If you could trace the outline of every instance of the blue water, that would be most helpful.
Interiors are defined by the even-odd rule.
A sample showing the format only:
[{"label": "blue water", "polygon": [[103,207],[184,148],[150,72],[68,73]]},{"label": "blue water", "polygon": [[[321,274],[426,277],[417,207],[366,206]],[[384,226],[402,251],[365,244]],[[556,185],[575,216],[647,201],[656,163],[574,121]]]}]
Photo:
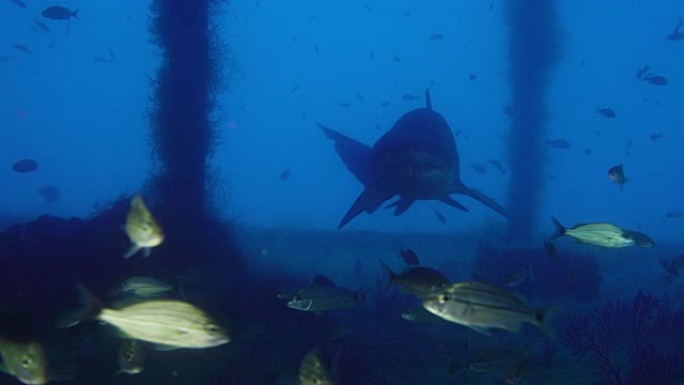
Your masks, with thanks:
[{"label": "blue water", "polygon": [[[520,1],[514,14],[508,1],[345,1],[341,2],[252,0],[211,2],[210,36],[221,48],[211,93],[207,191],[210,215],[225,227],[194,227],[190,235],[153,185],[165,170],[154,112],[161,102],[158,73],[168,55],[159,36],[191,41],[203,34],[183,30],[184,19],[153,34],[157,9],[148,1],[100,1],[59,3],[78,12],[78,19],[48,20],[40,14],[52,1],[0,1],[0,170],[0,226],[12,241],[0,241],[6,277],[4,299],[14,304],[24,291],[36,297],[33,313],[53,294],[38,288],[62,281],[86,282],[98,296],[131,275],[149,275],[192,287],[183,296],[203,305],[235,331],[236,342],[214,350],[153,352],[142,375],[116,375],[118,339],[109,328],[92,323],[68,332],[69,351],[78,350],[79,372],[72,383],[295,383],[300,358],[312,347],[321,346],[339,384],[502,383],[502,373],[483,376],[466,369],[468,359],[484,347],[508,342],[548,360],[522,378],[529,384],[572,382],[574,374],[587,384],[647,384],[645,375],[627,370],[632,366],[673,374],[669,379],[651,377],[649,384],[684,383],[683,352],[675,343],[684,341],[681,277],[663,267],[669,262],[677,264],[684,223],[683,180],[681,95],[684,40],[667,39],[684,15],[684,5],[676,1]],[[471,198],[454,196],[470,210],[466,213],[434,200],[418,201],[400,217],[385,209],[359,215],[339,232],[336,225],[364,188],[346,167],[317,124],[323,124],[371,147],[405,112],[425,106],[424,90],[431,92],[432,105],[450,124],[460,156],[461,180],[519,214],[527,235],[516,239],[507,219]],[[503,287],[512,271],[532,266],[532,274],[518,287],[506,289],[521,293],[536,307],[553,307],[554,343],[532,328],[488,337],[453,324],[417,325],[398,316],[413,300],[386,286],[380,259],[399,271],[406,268],[397,253],[413,248],[422,261],[457,282],[479,276]],[[634,316],[647,331],[614,335],[614,361],[623,375],[609,379],[591,351],[580,361],[568,339],[577,316],[596,320],[606,308],[625,319]],[[587,222],[608,222],[649,235],[657,247],[610,249],[579,245],[564,238],[555,243],[561,258],[555,261],[544,252],[542,240],[554,230],[551,215],[568,227]],[[315,274],[324,274],[346,289],[374,288],[362,306],[319,316],[286,308],[274,295],[309,284]],[[122,260],[128,242],[122,229],[128,198],[142,190],[174,236],[148,259]],[[636,308],[639,290],[661,301],[641,318],[618,307]],[[622,163],[628,180],[622,189],[608,178],[608,169]],[[651,75],[665,76],[669,84],[658,86],[634,75],[647,64]],[[23,173],[11,170],[23,158],[36,160],[39,170]],[[37,191],[46,185],[59,188],[59,199],[51,203]],[[85,222],[32,222],[43,214],[59,218],[81,218]],[[636,334],[645,340],[651,355],[630,350]],[[571,144],[566,150],[547,145],[556,138]],[[614,120],[598,114],[598,107],[615,110]],[[544,35],[538,41],[523,34],[525,27]],[[206,74],[186,74],[189,88]],[[169,146],[174,151],[192,154],[195,149]]]}]

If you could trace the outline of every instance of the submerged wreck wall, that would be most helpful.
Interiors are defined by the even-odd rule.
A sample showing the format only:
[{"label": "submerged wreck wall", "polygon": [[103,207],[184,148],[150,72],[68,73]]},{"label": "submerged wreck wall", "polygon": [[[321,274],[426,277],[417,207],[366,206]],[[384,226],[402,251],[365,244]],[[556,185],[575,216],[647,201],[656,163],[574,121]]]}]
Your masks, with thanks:
[{"label": "submerged wreck wall", "polygon": [[513,113],[510,131],[509,151],[511,172],[511,186],[509,192],[509,203],[511,214],[509,234],[512,238],[525,240],[531,236],[536,222],[539,203],[543,196],[546,125],[548,115],[545,100],[545,92],[558,55],[557,34],[555,5],[553,0],[508,0],[506,7],[509,42],[509,79],[512,90],[511,102]]}]

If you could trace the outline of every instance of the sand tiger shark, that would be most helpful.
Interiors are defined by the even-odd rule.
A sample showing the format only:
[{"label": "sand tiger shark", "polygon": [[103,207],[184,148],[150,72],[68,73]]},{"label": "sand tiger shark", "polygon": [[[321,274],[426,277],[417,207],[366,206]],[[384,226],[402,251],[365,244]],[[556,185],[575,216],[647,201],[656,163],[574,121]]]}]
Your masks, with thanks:
[{"label": "sand tiger shark", "polygon": [[373,213],[386,201],[397,195],[397,199],[385,208],[394,208],[394,216],[402,215],[417,200],[438,200],[456,208],[468,212],[467,208],[449,195],[461,194],[471,197],[508,218],[508,212],[494,200],[483,193],[468,187],[461,181],[459,157],[454,137],[450,128],[444,117],[433,109],[429,91],[425,92],[426,106],[409,111],[399,118],[390,129],[371,147],[346,136],[328,127],[318,124],[326,136],[334,141],[336,151],[346,166],[365,187],[339,223],[339,230],[362,212]]}]

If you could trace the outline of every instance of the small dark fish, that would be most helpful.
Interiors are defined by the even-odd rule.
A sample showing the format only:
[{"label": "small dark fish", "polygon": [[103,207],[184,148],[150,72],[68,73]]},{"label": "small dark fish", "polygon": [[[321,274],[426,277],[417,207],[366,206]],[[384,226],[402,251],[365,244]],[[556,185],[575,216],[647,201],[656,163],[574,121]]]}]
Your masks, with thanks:
[{"label": "small dark fish", "polygon": [[401,62],[401,58],[399,56],[395,55],[393,57],[393,61],[397,63],[400,63]]},{"label": "small dark fish", "polygon": [[408,10],[404,12],[403,13],[402,15],[406,17],[411,16],[412,12],[411,10]]},{"label": "small dark fish", "polygon": [[459,129],[460,130],[456,130],[454,133],[454,137],[457,138],[459,137],[462,131]]},{"label": "small dark fish", "polygon": [[407,292],[422,297],[439,292],[445,289],[450,282],[449,279],[439,272],[429,267],[424,266],[411,268],[399,274],[394,273],[388,266],[382,263],[389,276],[389,284],[398,284]]},{"label": "small dark fish", "polygon": [[364,96],[360,93],[357,92],[355,95],[356,99],[362,102],[365,100]]},{"label": "small dark fish", "polygon": [[295,93],[299,88],[298,84],[297,86],[296,84],[295,86],[293,86],[290,90],[291,93]]},{"label": "small dark fish", "polygon": [[374,59],[374,52],[372,49],[370,52],[370,59]]},{"label": "small dark fish", "polygon": [[608,108],[597,108],[596,111],[597,113],[606,118],[616,118],[616,114],[612,109]]},{"label": "small dark fish", "polygon": [[659,86],[664,86],[668,84],[668,80],[665,77],[661,76],[657,76],[649,75],[651,76],[647,76],[642,80],[644,80],[651,84]]},{"label": "small dark fish", "polygon": [[38,20],[34,20],[34,24],[43,31],[45,32],[49,32],[50,30],[50,28],[44,23]]},{"label": "small dark fish", "polygon": [[38,194],[42,196],[48,204],[49,203],[59,202],[61,196],[60,189],[54,186],[48,185],[50,186],[46,186],[42,187],[38,190]]},{"label": "small dark fish", "polygon": [[491,165],[497,169],[503,174],[506,174],[506,170],[503,166],[501,162],[497,160],[488,160],[487,163]]},{"label": "small dark fish", "polygon": [[32,55],[33,53],[29,48],[24,45],[20,44],[14,44],[13,47],[19,51]]},{"label": "small dark fish", "polygon": [[364,6],[364,9],[367,11],[372,11],[373,9],[373,8],[372,4],[368,3],[367,2]]},{"label": "small dark fish", "polygon": [[555,260],[559,258],[559,254],[557,249],[553,243],[545,239],[544,244],[545,252],[549,258]]},{"label": "small dark fish", "polygon": [[615,184],[620,185],[620,191],[622,191],[624,184],[629,180],[625,176],[624,172],[624,168],[622,164],[612,167],[608,171],[608,175],[610,180]]},{"label": "small dark fish", "polygon": [[27,7],[26,3],[25,3],[21,0],[9,0],[16,5],[21,8],[26,9]]},{"label": "small dark fish", "polygon": [[681,17],[680,19],[679,17],[678,22],[673,31],[670,35],[668,35],[666,39],[670,41],[674,41],[683,40],[684,38],[684,33],[680,32],[680,28],[684,25],[684,19],[683,21]]},{"label": "small dark fish", "polygon": [[18,161],[13,165],[12,170],[16,172],[25,173],[33,172],[37,170],[38,168],[38,164],[35,160],[29,159],[23,159]]},{"label": "small dark fish", "polygon": [[290,170],[288,169],[282,171],[279,177],[279,180],[285,182],[283,181],[287,181],[290,175]]},{"label": "small dark fish", "polygon": [[430,37],[430,40],[435,41],[440,41],[444,39],[444,35],[437,33],[436,34],[432,34]]},{"label": "small dark fish", "polygon": [[650,140],[654,142],[662,138],[663,134],[657,133],[652,133],[650,136]]},{"label": "small dark fish", "polygon": [[512,117],[513,115],[513,107],[509,104],[508,104],[503,107],[503,111],[507,116]]},{"label": "small dark fish", "polygon": [[391,104],[392,103],[388,101],[384,101],[380,103],[380,107],[386,108],[390,106]]},{"label": "small dark fish", "polygon": [[108,47],[108,52],[109,56],[112,60],[116,60],[116,57],[111,47]]},{"label": "small dark fish", "polygon": [[327,277],[321,274],[316,274],[313,279],[313,283],[317,285],[325,286],[329,287],[334,288],[336,287],[335,283],[330,279]]},{"label": "small dark fish", "polygon": [[571,144],[567,141],[563,139],[553,139],[551,140],[547,140],[547,145],[550,147],[558,149],[569,149]]},{"label": "small dark fish", "polygon": [[448,224],[447,223],[446,218],[442,213],[435,209],[434,208],[434,212],[437,219],[444,225]]},{"label": "small dark fish", "polygon": [[486,165],[479,163],[470,163],[470,167],[472,168],[474,172],[481,174],[483,174],[485,173],[487,168]]},{"label": "small dark fish", "polygon": [[591,148],[587,148],[584,150],[584,154],[588,156],[588,155],[592,155],[593,154],[593,150]]},{"label": "small dark fish", "polygon": [[351,104],[347,102],[342,102],[344,103],[340,103],[340,107],[345,108],[350,108],[351,106]]},{"label": "small dark fish", "polygon": [[665,215],[665,219],[677,219],[684,218],[684,212],[676,211],[670,211]]},{"label": "small dark fish", "polygon": [[415,266],[419,265],[419,258],[415,252],[411,249],[402,249],[399,254],[399,255],[404,261],[406,265],[411,266]]},{"label": "small dark fish", "polygon": [[9,56],[0,56],[0,63],[7,62],[15,60],[15,57]]},{"label": "small dark fish", "polygon": [[418,97],[414,95],[410,94],[404,94],[402,97],[403,100],[406,101],[413,101],[418,99]]},{"label": "small dark fish", "polygon": [[631,147],[633,143],[633,140],[631,139],[630,138],[626,144],[626,149],[632,148]]},{"label": "small dark fish", "polygon": [[473,81],[477,79],[477,75],[475,74],[470,74],[468,79],[469,81]]},{"label": "small dark fish", "polygon": [[636,75],[635,75],[637,79],[642,79],[644,75],[646,75],[650,69],[651,68],[647,65],[646,65],[642,67],[636,72]]},{"label": "small dark fish", "polygon": [[44,18],[55,20],[69,20],[73,17],[74,19],[78,19],[78,10],[72,11],[65,7],[61,6],[51,6],[42,11],[41,14]]}]

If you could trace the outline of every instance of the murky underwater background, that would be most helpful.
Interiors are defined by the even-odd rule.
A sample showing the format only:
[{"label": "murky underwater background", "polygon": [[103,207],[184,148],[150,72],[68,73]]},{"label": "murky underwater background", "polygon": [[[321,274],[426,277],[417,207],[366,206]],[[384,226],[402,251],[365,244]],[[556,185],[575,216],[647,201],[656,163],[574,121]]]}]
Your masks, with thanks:
[{"label": "murky underwater background", "polygon": [[[147,384],[684,384],[684,290],[680,236],[683,230],[682,182],[680,94],[684,7],[677,2],[609,1],[373,1],[326,3],[306,0],[55,2],[47,0],[4,0],[0,5],[0,138],[1,190],[0,210],[0,383]],[[129,326],[99,319],[102,309],[124,310],[162,300],[193,304],[224,330],[230,342],[207,348],[186,348],[192,336],[164,345],[145,339],[146,332],[163,327],[158,310],[143,315],[142,337],[132,338]],[[424,274],[427,267],[454,284],[487,285],[487,293],[466,290],[454,322],[428,312],[422,302],[455,297]],[[451,134],[445,139],[424,114],[419,127],[402,137],[395,128],[403,115],[427,107],[444,117]],[[154,221],[130,223],[133,195],[140,193],[144,200]],[[157,221],[164,236],[150,247],[136,237]],[[473,189],[449,190],[436,182],[443,173]],[[490,328],[469,327],[463,318],[483,313]],[[501,329],[521,314],[526,318],[519,332]],[[356,201],[361,207],[339,231],[337,226]],[[425,185],[438,192],[428,197],[407,197]],[[416,294],[412,285],[430,285],[429,294]],[[559,234],[551,216],[570,231]],[[131,245],[143,248],[125,259]]]}]

